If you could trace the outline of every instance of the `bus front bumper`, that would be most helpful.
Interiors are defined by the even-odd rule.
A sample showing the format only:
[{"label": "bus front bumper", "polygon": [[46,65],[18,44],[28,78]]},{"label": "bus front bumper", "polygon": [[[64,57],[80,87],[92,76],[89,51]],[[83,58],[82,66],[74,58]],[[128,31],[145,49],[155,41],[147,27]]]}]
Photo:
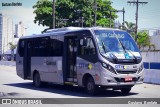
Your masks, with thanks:
[{"label": "bus front bumper", "polygon": [[134,75],[134,77],[132,74],[131,78],[132,76],[132,80],[126,81],[124,76],[115,77],[111,77],[107,76],[106,78],[106,76],[101,78],[101,80],[100,85],[105,86],[133,86],[137,84],[142,84],[143,82],[143,78],[144,80],[143,76]]}]

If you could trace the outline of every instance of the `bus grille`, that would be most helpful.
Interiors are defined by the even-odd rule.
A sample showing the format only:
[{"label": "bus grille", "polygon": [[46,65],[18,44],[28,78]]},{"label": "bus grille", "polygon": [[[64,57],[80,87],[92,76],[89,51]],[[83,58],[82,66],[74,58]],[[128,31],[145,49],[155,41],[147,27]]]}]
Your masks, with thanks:
[{"label": "bus grille", "polygon": [[122,74],[133,74],[137,72],[137,70],[123,71],[125,70],[116,70],[117,73]]}]

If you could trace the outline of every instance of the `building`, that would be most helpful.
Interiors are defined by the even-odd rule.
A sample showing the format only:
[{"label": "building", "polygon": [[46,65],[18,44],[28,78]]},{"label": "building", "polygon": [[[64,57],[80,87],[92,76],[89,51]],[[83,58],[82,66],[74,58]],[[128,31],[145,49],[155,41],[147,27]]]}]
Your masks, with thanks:
[{"label": "building", "polygon": [[19,39],[21,36],[25,36],[26,34],[26,28],[22,21],[21,21],[17,24],[15,24],[15,31],[14,40],[14,44],[17,44],[19,40]]},{"label": "building", "polygon": [[149,36],[150,32],[148,29],[144,29],[142,30],[138,30],[138,32],[146,32]]},{"label": "building", "polygon": [[114,28],[121,28],[122,25],[121,25],[119,21],[115,21],[114,24]]},{"label": "building", "polygon": [[13,42],[14,38],[13,23],[12,19],[9,17],[1,13],[0,14],[0,53],[1,57],[4,53],[4,52],[10,49],[9,43],[12,42]]},{"label": "building", "polygon": [[154,30],[153,36],[157,36],[160,35],[160,29],[159,29],[155,31]]},{"label": "building", "polygon": [[25,36],[26,34],[26,28],[21,20],[18,24],[15,24],[15,37],[18,38],[22,36]]},{"label": "building", "polygon": [[155,45],[155,49],[159,51],[160,51],[160,41],[159,43],[160,39],[160,35],[156,35],[158,36],[151,36],[150,41],[152,42],[150,43]]}]

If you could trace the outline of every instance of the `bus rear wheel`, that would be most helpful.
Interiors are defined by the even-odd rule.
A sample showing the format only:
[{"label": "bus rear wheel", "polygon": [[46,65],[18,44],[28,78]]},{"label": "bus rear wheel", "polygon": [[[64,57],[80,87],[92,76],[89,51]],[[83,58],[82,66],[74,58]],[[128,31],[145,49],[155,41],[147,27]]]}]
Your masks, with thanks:
[{"label": "bus rear wheel", "polygon": [[38,87],[38,88],[42,86],[42,84],[39,73],[35,73],[33,78],[33,82],[34,86]]},{"label": "bus rear wheel", "polygon": [[94,81],[93,78],[90,77],[90,79],[89,77],[86,83],[86,87],[85,87],[88,94],[93,95],[95,95],[97,91],[97,89]]},{"label": "bus rear wheel", "polygon": [[131,87],[127,87],[129,88],[121,88],[121,92],[124,94],[128,94],[131,90]]}]

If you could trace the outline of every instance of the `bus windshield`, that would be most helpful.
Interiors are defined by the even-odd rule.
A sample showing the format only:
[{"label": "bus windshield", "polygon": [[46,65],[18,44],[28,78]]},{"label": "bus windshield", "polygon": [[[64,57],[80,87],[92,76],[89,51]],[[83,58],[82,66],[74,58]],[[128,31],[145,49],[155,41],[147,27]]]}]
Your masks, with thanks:
[{"label": "bus windshield", "polygon": [[124,54],[124,51],[131,51],[128,53],[133,52],[139,52],[139,50],[136,44],[132,38],[128,33],[124,31],[110,30],[94,30],[94,32],[96,36],[98,45],[100,52],[104,54],[112,52],[112,53],[116,53],[114,52],[118,53],[123,52]]}]

